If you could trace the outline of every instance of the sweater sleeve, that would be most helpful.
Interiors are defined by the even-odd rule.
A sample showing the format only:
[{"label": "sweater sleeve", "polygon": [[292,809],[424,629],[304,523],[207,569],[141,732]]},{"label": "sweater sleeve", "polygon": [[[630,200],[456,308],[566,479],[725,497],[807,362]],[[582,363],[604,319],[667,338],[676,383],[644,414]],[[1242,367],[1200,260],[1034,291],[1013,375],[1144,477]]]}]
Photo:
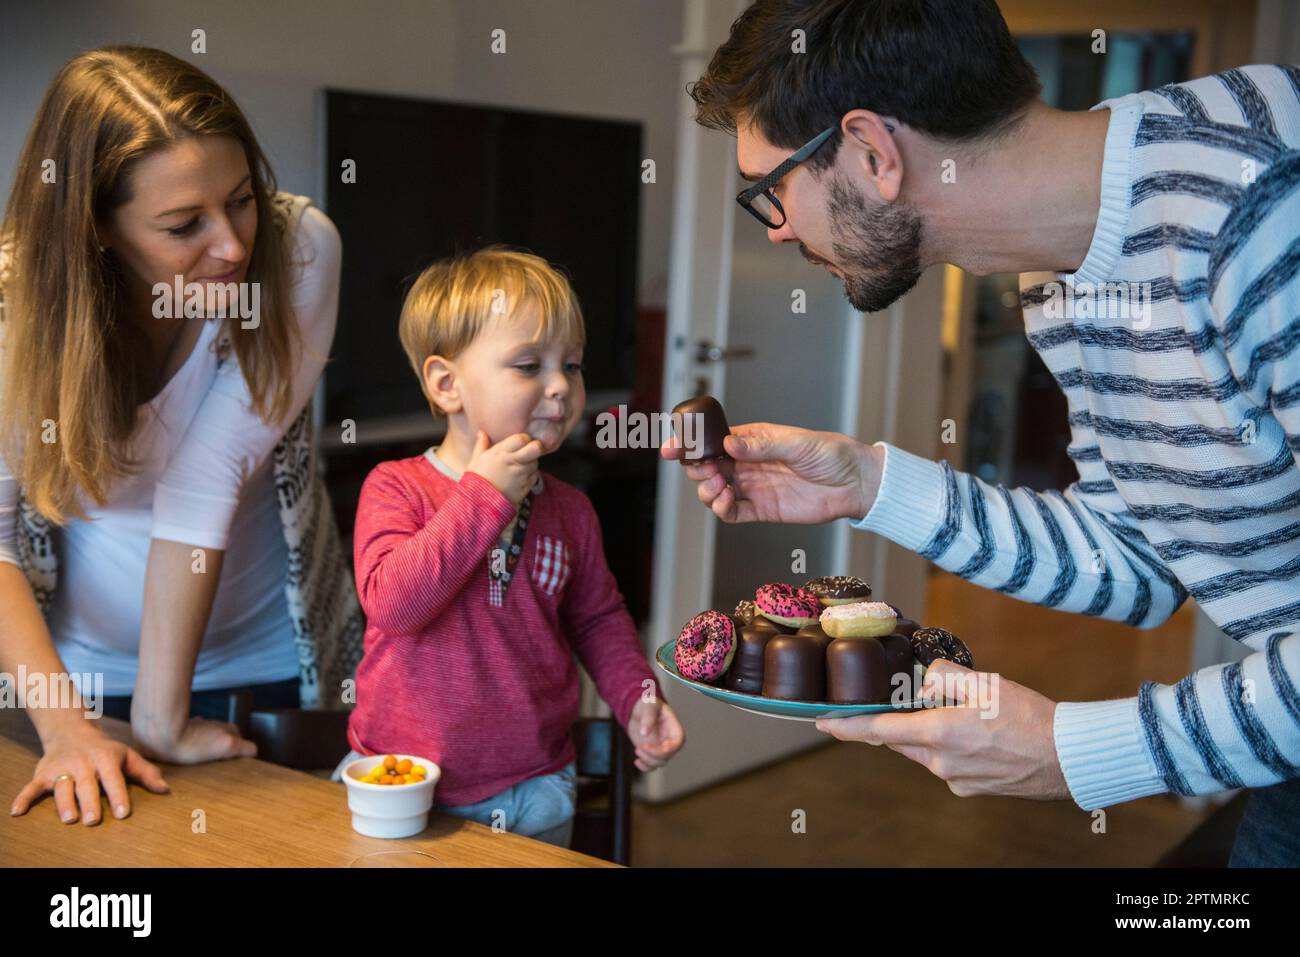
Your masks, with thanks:
[{"label": "sweater sleeve", "polygon": [[1262,640],[1264,647],[1239,662],[1211,666],[1192,673],[1173,686],[1144,682],[1137,697],[1112,701],[1059,703],[1055,713],[1054,736],[1062,769],[1074,800],[1086,811],[1158,793],[1205,794],[1233,788],[1269,786],[1300,775],[1300,633],[1279,631]]},{"label": "sweater sleeve", "polygon": [[[252,396],[234,354],[219,367],[216,377],[154,491],[152,537],[219,549],[225,548],[244,483],[261,465],[308,402],[328,357],[337,317],[342,242],[336,229],[323,211],[309,205],[300,215],[295,249],[289,252],[295,276],[290,292],[291,321],[297,321],[301,342],[292,381],[292,399],[288,415],[279,424],[267,424],[253,408]],[[235,329],[232,334],[256,335],[255,330]]]},{"label": "sweater sleeve", "polygon": [[368,477],[359,496],[354,534],[354,565],[359,599],[368,621],[388,634],[408,634],[422,630],[455,600],[474,574],[485,571],[488,556],[506,525],[514,518],[515,509],[495,485],[476,473],[467,471],[427,522],[421,523],[419,506],[411,499],[404,480],[390,464],[380,464]]},{"label": "sweater sleeve", "polygon": [[[1206,667],[1170,686],[1147,682],[1135,698],[1114,701],[1058,704],[1054,727],[1058,756],[1075,801],[1088,810],[1155,793],[1204,794],[1231,788],[1268,786],[1300,775],[1300,633],[1282,627],[1300,618],[1300,602],[1261,608],[1250,618],[1224,624],[1225,632],[1258,650],[1240,662]],[[1216,234],[1207,265],[1212,321],[1233,376],[1260,412],[1251,441],[1268,443],[1300,464],[1300,322],[1294,307],[1300,295],[1300,243],[1294,223],[1300,222],[1300,151],[1279,156],[1242,194]]]},{"label": "sweater sleeve", "polygon": [[873,507],[852,527],[879,533],[970,582],[1037,604],[1121,621],[1140,628],[1155,627],[1168,619],[1187,597],[1187,592],[1126,515],[1107,509],[1114,485],[1104,480],[1075,482],[1063,492],[992,486],[975,477],[954,471],[948,463],[930,461],[879,441],[886,453],[882,481]]},{"label": "sweater sleeve", "polygon": [[598,518],[588,499],[578,495],[578,522],[582,530],[572,581],[567,586],[561,612],[561,622],[570,643],[618,722],[625,728],[638,699],[651,686],[656,696],[662,697],[661,689],[650,670],[633,621],[606,561]]}]

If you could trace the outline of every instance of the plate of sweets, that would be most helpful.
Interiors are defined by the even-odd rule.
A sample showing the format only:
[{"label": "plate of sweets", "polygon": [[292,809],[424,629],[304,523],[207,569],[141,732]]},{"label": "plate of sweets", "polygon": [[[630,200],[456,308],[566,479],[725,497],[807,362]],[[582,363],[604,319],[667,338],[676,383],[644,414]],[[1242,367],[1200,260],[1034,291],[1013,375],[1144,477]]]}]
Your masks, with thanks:
[{"label": "plate of sweets", "polygon": [[711,609],[697,615],[656,652],[656,664],[672,678],[705,695],[753,714],[803,721],[921,708],[924,704],[916,699],[926,670],[939,657],[973,669],[973,656],[961,639],[946,629],[920,626],[889,603],[871,600],[871,587],[857,576],[816,577],[800,587],[778,582],[759,586],[752,600],[742,600],[731,614]]}]

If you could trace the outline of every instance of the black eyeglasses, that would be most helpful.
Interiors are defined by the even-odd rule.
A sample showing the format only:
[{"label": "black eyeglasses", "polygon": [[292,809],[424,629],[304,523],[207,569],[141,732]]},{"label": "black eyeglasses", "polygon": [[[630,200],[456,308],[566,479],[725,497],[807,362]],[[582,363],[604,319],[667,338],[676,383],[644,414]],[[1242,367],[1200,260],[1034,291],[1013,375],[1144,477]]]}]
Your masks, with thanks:
[{"label": "black eyeglasses", "polygon": [[[786,222],[785,210],[770,189],[793,169],[813,155],[838,129],[837,125],[826,129],[805,144],[760,180],[739,193],[736,198],[738,203],[769,229],[780,229]],[[884,123],[886,129],[893,134],[894,128],[890,123]]]}]

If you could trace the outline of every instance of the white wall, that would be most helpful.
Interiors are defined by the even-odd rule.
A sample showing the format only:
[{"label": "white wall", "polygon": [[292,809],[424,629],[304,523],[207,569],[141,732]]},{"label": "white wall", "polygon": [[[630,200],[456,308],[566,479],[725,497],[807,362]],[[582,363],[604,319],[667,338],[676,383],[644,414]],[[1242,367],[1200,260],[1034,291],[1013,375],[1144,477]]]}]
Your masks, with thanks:
[{"label": "white wall", "polygon": [[[678,99],[684,96],[671,48],[681,33],[681,3],[677,0],[389,0],[361,3],[332,0],[233,0],[219,4],[185,0],[68,0],[40,3],[0,0],[0,193],[7,198],[21,148],[43,93],[60,66],[79,51],[114,42],[156,46],[196,63],[226,87],[247,114],[285,190],[314,196],[319,192],[317,92],[326,86],[642,121],[644,156],[656,159],[657,183],[643,186],[639,302],[643,305],[664,305]],[[493,56],[489,47],[492,29],[506,30],[506,54]],[[190,36],[195,27],[206,30],[207,53],[192,54]],[[400,184],[394,184],[394,200],[400,200]]]},{"label": "white wall", "polygon": [[1256,15],[1254,38],[1254,52],[1252,63],[1280,63],[1294,64],[1300,62],[1300,7],[1292,0],[1259,0]]}]

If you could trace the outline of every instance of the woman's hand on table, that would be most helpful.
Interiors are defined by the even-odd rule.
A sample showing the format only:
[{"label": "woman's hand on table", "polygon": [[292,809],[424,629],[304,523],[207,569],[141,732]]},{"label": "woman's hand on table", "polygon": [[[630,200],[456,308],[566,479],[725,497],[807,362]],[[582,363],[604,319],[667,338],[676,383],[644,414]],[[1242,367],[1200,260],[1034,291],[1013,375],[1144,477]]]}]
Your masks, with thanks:
[{"label": "woman's hand on table", "polygon": [[[733,427],[723,441],[728,457],[685,466],[686,477],[700,483],[697,487],[698,498],[724,522],[771,522],[817,524],[844,517],[859,519],[870,510],[878,490],[883,463],[883,451],[838,433],[814,431],[769,423],[753,423]],[[675,436],[660,449],[663,458],[677,460],[683,457]]]},{"label": "woman's hand on table", "polygon": [[635,767],[644,772],[654,770],[665,765],[684,743],[684,730],[674,713],[667,703],[657,697],[651,698],[642,697],[635,705],[627,725],[627,733],[635,749]]},{"label": "woman's hand on table", "polygon": [[254,743],[243,738],[236,724],[195,717],[190,717],[175,734],[159,733],[133,719],[133,731],[143,753],[154,760],[175,764],[195,764],[218,760],[256,756],[257,749]]},{"label": "woman's hand on table", "polygon": [[88,826],[100,821],[100,790],[102,786],[114,816],[120,819],[129,815],[131,808],[127,779],[136,781],[155,793],[167,793],[169,789],[160,770],[132,747],[115,740],[84,718],[80,725],[64,729],[43,742],[44,754],[38,762],[31,780],[18,795],[11,808],[11,815],[22,815],[46,793],[53,791],[56,811],[63,823],[72,823],[80,818]]}]

